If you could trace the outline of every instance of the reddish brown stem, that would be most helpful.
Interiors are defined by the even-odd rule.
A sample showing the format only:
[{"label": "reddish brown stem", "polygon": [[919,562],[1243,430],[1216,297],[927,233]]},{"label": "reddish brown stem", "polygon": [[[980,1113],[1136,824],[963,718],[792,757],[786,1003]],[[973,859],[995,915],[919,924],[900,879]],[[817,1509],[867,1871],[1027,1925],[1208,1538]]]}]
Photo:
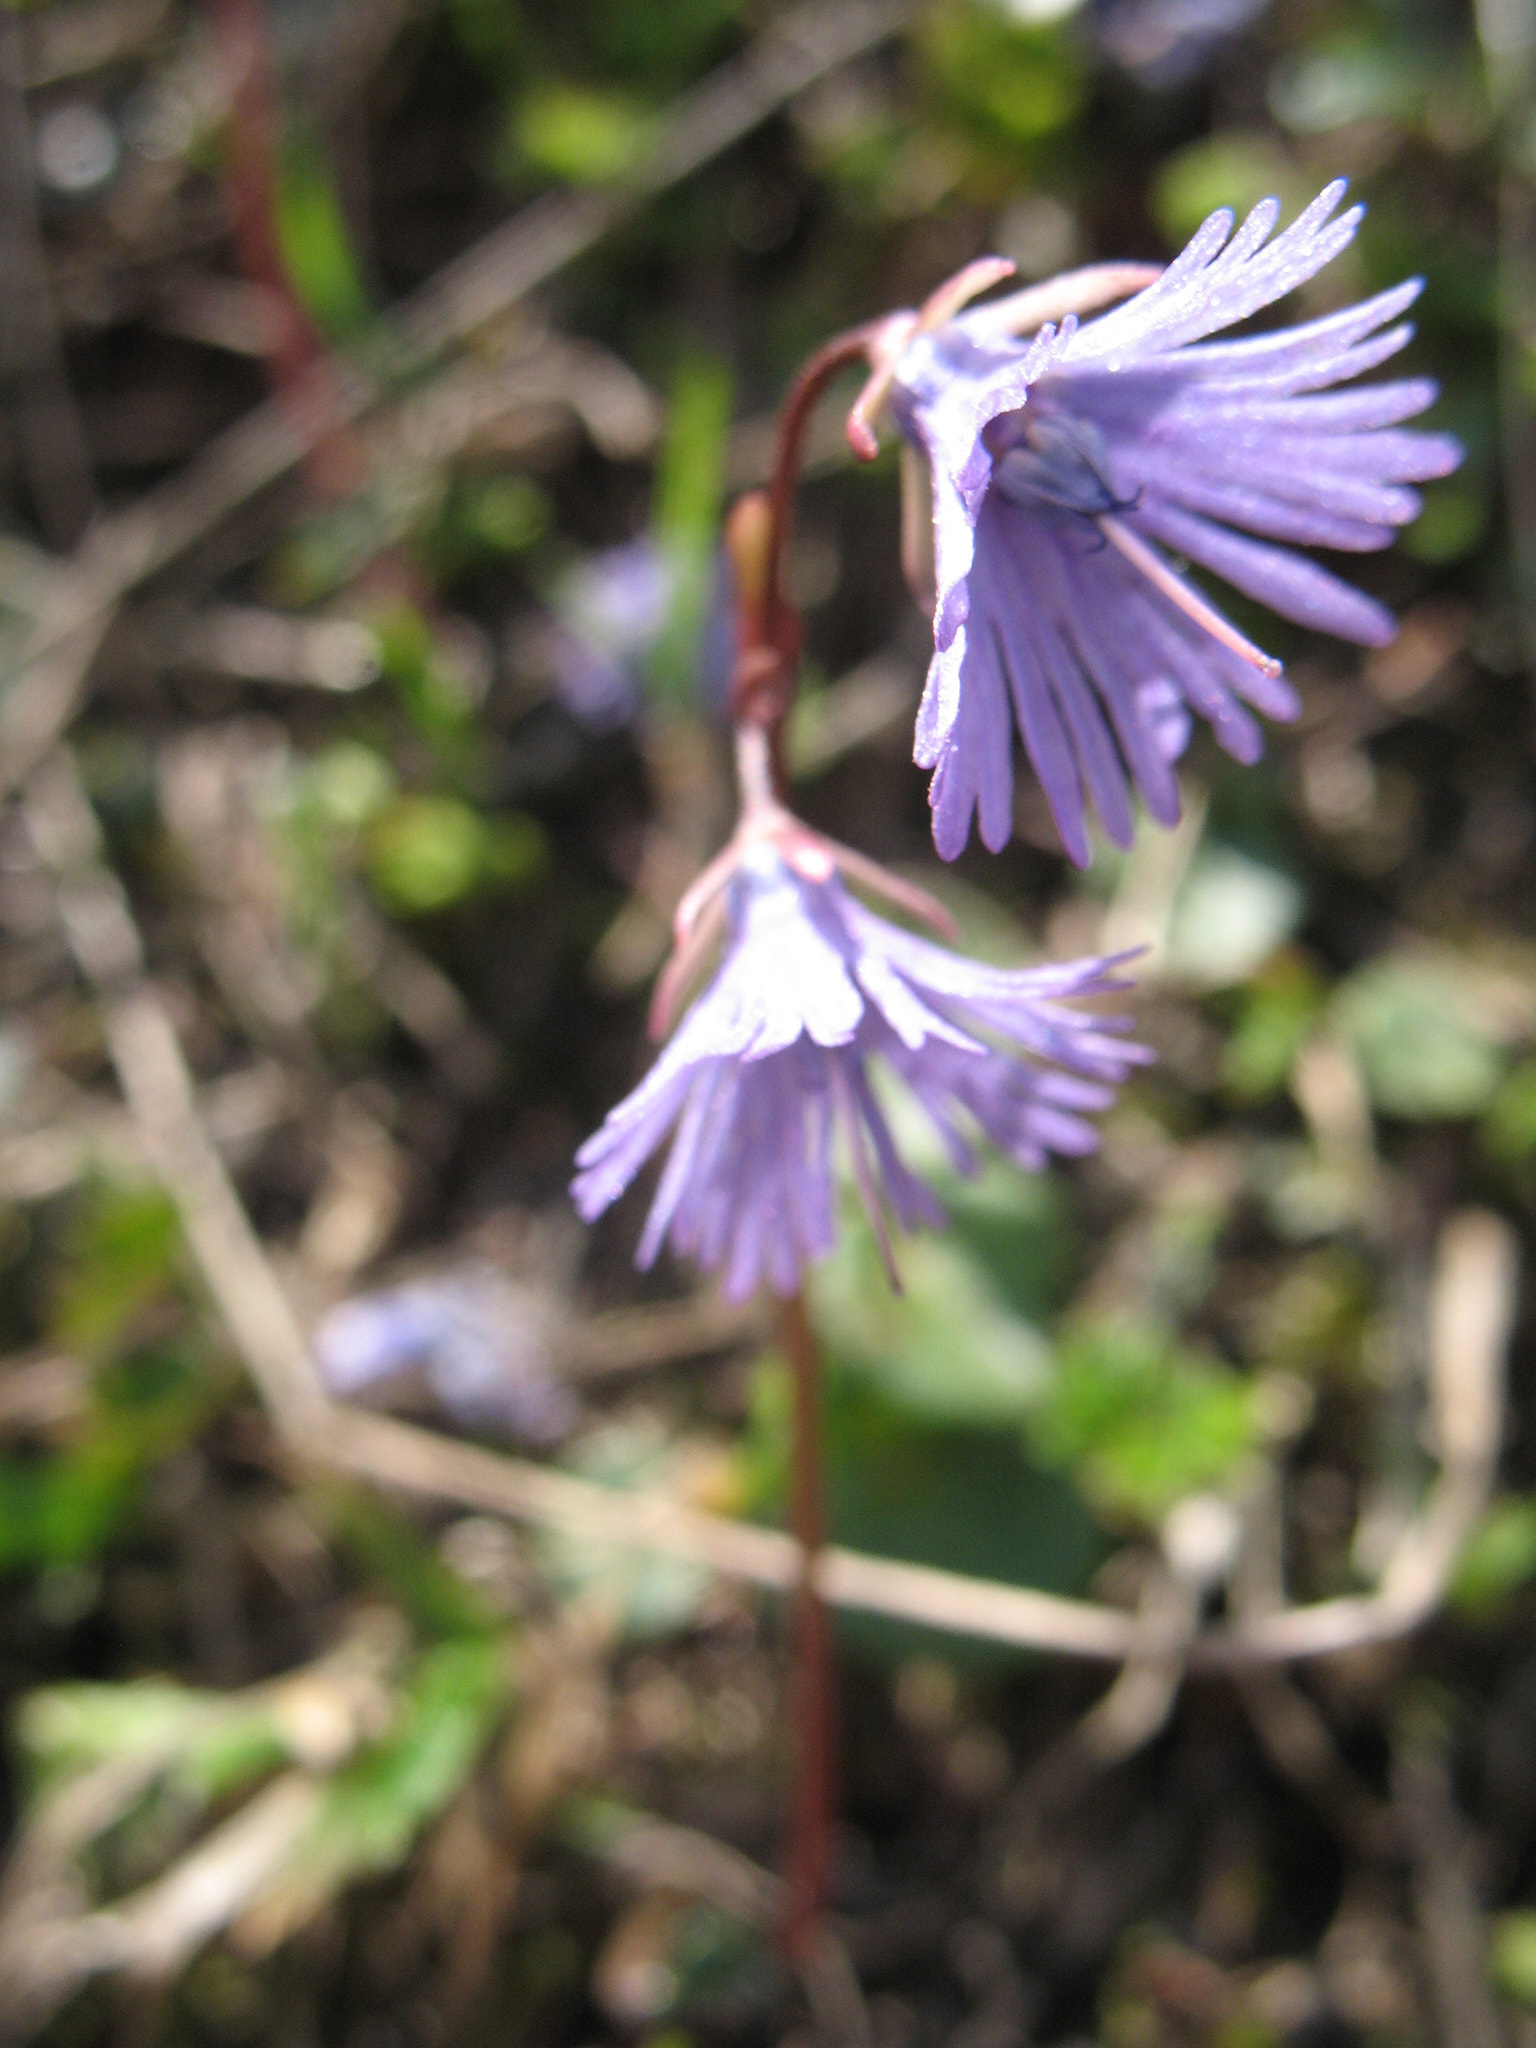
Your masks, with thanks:
[{"label": "reddish brown stem", "polygon": [[[324,342],[294,289],[281,253],[276,202],[278,167],[278,114],[272,75],[265,0],[209,0],[216,35],[235,81],[230,113],[227,179],[236,252],[243,275],[266,291],[274,316],[274,332],[268,362],[273,383],[282,400],[303,419],[318,402],[329,411],[334,405],[334,389]],[[312,481],[328,495],[340,495],[356,485],[358,464],[355,448],[339,431],[319,442],[309,465]]]},{"label": "reddish brown stem", "polygon": [[829,1612],[815,1585],[815,1565],[824,1541],[820,1350],[800,1293],[784,1303],[783,1336],[792,1371],[794,1396],[790,1521],[801,1550],[801,1574],[794,1601],[792,1698],[795,1756],[786,1863],[787,1899],[783,1938],[791,1962],[803,1959],[813,1947],[823,1912],[836,1804],[835,1677]]},{"label": "reddish brown stem", "polygon": [[810,358],[792,386],[779,415],[772,473],[767,489],[750,492],[737,501],[727,522],[726,543],[735,570],[737,590],[737,656],[731,694],[731,713],[735,724],[757,726],[768,736],[771,771],[778,795],[784,795],[781,730],[794,698],[800,643],[800,624],[784,590],[784,568],[806,429],[815,406],[832,379],[844,368],[865,358],[867,332],[858,328],[832,339]]},{"label": "reddish brown stem", "polygon": [[765,624],[768,644],[791,661],[798,651],[799,624],[784,595],[784,567],[806,431],[815,406],[831,382],[846,367],[865,360],[869,331],[861,326],[832,338],[810,357],[796,379],[779,413],[774,462],[769,485],[769,505],[771,528],[768,589]]}]

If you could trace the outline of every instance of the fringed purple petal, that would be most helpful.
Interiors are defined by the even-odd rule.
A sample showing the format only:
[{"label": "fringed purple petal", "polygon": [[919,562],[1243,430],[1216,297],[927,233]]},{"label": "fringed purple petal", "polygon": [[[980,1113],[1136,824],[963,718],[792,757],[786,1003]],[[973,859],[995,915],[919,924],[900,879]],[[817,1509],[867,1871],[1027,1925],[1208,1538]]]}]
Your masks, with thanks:
[{"label": "fringed purple petal", "polygon": [[996,850],[1011,832],[1012,782],[1007,726],[1015,723],[1073,860],[1088,861],[1085,809],[1091,803],[1112,841],[1130,843],[1132,787],[1164,824],[1179,816],[1173,764],[1186,738],[1182,706],[1205,716],[1234,758],[1256,759],[1262,737],[1244,705],[1279,719],[1295,715],[1294,693],[1216,638],[1192,591],[1185,609],[1154,563],[1134,560],[1129,544],[1106,553],[1096,523],[1113,512],[1132,532],[1184,555],[1283,616],[1367,645],[1381,644],[1394,630],[1385,608],[1290,549],[1379,550],[1421,510],[1415,484],[1450,473],[1462,455],[1453,438],[1404,428],[1437,394],[1422,377],[1344,393],[1331,388],[1387,361],[1411,336],[1401,317],[1422,287],[1413,279],[1360,304],[1268,334],[1212,339],[1312,279],[1352,238],[1362,217],[1337,180],[1279,234],[1277,202],[1263,201],[1234,232],[1231,213],[1214,213],[1151,287],[1077,328],[1011,344],[981,307],[916,340],[898,368],[895,407],[903,430],[922,445],[932,466],[938,570],[934,657],[917,723],[915,759],[930,770],[935,843],[946,859],[962,851],[975,818],[984,843]]},{"label": "fringed purple petal", "polygon": [[1308,560],[1285,550],[1251,540],[1177,508],[1153,501],[1132,516],[1134,524],[1209,569],[1241,591],[1294,621],[1366,645],[1384,645],[1395,636],[1395,620],[1387,609]]},{"label": "fringed purple petal", "polygon": [[[978,963],[886,922],[852,897],[838,880],[810,882],[767,853],[737,877],[726,957],[650,1075],[583,1148],[573,1192],[589,1221],[618,1197],[644,1161],[674,1134],[636,1255],[644,1267],[664,1246],[720,1273],[724,1293],[739,1300],[764,1283],[783,1293],[798,1287],[804,1266],[830,1249],[837,1226],[831,1156],[834,1121],[854,1145],[873,1209],[888,1208],[906,1229],[943,1221],[933,1194],[905,1166],[867,1074],[871,1059],[886,1061],[920,1098],[959,1168],[973,1171],[976,1159],[961,1124],[971,1122],[1023,1164],[1039,1165],[1050,1151],[1081,1152],[1093,1139],[1080,1114],[1108,1105],[1112,1089],[1149,1056],[1125,1037],[1119,1020],[1068,1009],[1069,1000],[1124,991],[1113,958],[1013,971]],[[810,1027],[823,996],[802,986],[766,991],[797,960],[854,989],[859,1018],[850,1039],[825,1046]],[[782,1004],[799,1002],[803,1024],[792,1040],[766,1050],[742,1021],[772,1017],[782,1034]]]}]

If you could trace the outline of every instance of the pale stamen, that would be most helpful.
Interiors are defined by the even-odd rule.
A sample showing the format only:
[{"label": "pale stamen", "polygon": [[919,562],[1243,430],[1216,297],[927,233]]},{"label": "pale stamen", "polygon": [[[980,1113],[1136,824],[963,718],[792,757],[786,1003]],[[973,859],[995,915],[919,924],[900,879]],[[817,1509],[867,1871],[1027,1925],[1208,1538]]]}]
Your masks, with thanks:
[{"label": "pale stamen", "polygon": [[1085,315],[1146,288],[1162,275],[1160,266],[1134,263],[1104,263],[1084,267],[1025,288],[987,305],[972,316],[977,325],[1009,334],[1027,334],[1071,315]]},{"label": "pale stamen", "polygon": [[683,996],[717,940],[723,935],[727,922],[726,899],[723,889],[716,892],[704,906],[685,935],[680,938],[659,976],[653,994],[647,1021],[648,1033],[653,1042],[659,1042],[670,1032]]},{"label": "pale stamen", "polygon": [[1254,645],[1167,564],[1151,547],[1116,517],[1107,514],[1099,517],[1096,523],[1107,540],[1174,605],[1221,644],[1266,675],[1274,678],[1282,673],[1283,664]]},{"label": "pale stamen", "polygon": [[919,317],[910,315],[886,322],[872,350],[875,359],[871,375],[857,397],[848,415],[845,430],[848,442],[855,456],[862,461],[873,461],[878,454],[878,443],[873,424],[883,407],[895,378],[896,370],[904,350],[919,330]]},{"label": "pale stamen", "polygon": [[685,944],[696,922],[708,907],[711,901],[722,893],[740,863],[741,847],[738,834],[701,871],[679,902],[673,918],[674,943],[678,948]]},{"label": "pale stamen", "polygon": [[950,941],[959,941],[960,928],[948,909],[926,890],[891,872],[862,854],[837,842],[827,842],[833,861],[840,872],[868,892],[889,902]]},{"label": "pale stamen", "polygon": [[973,299],[1014,273],[1017,267],[1010,258],[991,256],[974,260],[935,289],[919,311],[918,332],[932,332],[948,322]]},{"label": "pale stamen", "polygon": [[1003,257],[984,257],[965,266],[932,293],[897,343],[894,336],[882,337],[881,358],[850,411],[846,426],[847,439],[856,457],[873,461],[879,450],[874,426],[892,387],[902,352],[914,337],[940,329],[972,299],[1014,273],[1017,265]]}]

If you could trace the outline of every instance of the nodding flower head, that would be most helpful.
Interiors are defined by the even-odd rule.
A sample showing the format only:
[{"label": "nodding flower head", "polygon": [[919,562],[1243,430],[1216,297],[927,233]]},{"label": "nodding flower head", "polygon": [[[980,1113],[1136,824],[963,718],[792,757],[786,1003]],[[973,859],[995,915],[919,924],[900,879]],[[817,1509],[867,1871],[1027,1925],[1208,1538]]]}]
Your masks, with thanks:
[{"label": "nodding flower head", "polygon": [[932,1192],[904,1166],[871,1081],[871,1064],[881,1061],[927,1110],[959,1171],[974,1171],[977,1132],[1026,1168],[1041,1168],[1049,1153],[1086,1153],[1097,1141],[1087,1117],[1110,1104],[1113,1088],[1146,1054],[1123,1036],[1120,1021],[1064,1008],[1064,1000],[1122,989],[1109,960],[1019,971],[979,965],[879,918],[848,892],[837,871],[856,859],[798,826],[767,821],[735,842],[708,899],[721,907],[725,949],[717,970],[644,1080],[582,1148],[572,1193],[588,1221],[609,1207],[671,1134],[671,1144],[636,1257],[649,1267],[665,1242],[706,1268],[721,1268],[726,1295],[741,1299],[764,1280],[783,1295],[797,1289],[804,1265],[830,1250],[837,1230],[832,1147],[840,1133],[864,1204],[889,1257],[885,1211],[907,1229],[944,1221]]},{"label": "nodding flower head", "polygon": [[[1339,212],[1341,180],[1273,240],[1279,203],[1265,200],[1234,233],[1231,213],[1215,213],[1155,282],[1132,266],[1103,266],[967,310],[892,316],[873,331],[874,376],[850,423],[850,438],[863,449],[875,410],[888,398],[901,433],[931,471],[934,653],[916,729],[916,759],[930,770],[935,843],[947,859],[961,852],[977,814],[982,841],[996,851],[1011,837],[1015,724],[1074,861],[1089,860],[1085,813],[1091,806],[1116,844],[1130,841],[1132,787],[1162,824],[1178,819],[1175,755],[1195,711],[1236,759],[1255,760],[1263,744],[1249,707],[1281,720],[1297,706],[1277,663],[1254,646],[1173,565],[1182,556],[1285,617],[1366,645],[1388,640],[1395,624],[1382,606],[1294,550],[1300,545],[1359,551],[1383,548],[1421,508],[1413,483],[1448,473],[1461,458],[1454,440],[1401,426],[1433,402],[1435,385],[1419,377],[1336,390],[1399,351],[1412,332],[1399,318],[1419,292],[1417,280],[1294,328],[1226,341],[1209,340],[1306,282],[1353,239],[1362,209]],[[1081,326],[1074,312],[1104,304],[1134,283],[1146,288]]]}]

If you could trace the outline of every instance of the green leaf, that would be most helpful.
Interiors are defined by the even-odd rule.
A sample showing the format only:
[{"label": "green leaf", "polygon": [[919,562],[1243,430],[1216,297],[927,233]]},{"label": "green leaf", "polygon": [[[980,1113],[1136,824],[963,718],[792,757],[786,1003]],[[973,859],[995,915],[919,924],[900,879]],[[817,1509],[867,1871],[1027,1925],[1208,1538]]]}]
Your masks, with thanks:
[{"label": "green leaf", "polygon": [[460,1639],[424,1651],[404,1685],[397,1724],[388,1737],[359,1754],[327,1783],[319,1812],[291,1864],[275,1887],[289,1925],[309,1915],[348,1883],[395,1869],[405,1858],[419,1834],[457,1795],[475,1766],[509,1693],[510,1677],[503,1643]]},{"label": "green leaf", "polygon": [[409,915],[440,910],[468,896],[483,878],[486,852],[486,829],[478,813],[461,799],[442,795],[411,795],[396,800],[377,821],[370,842],[372,880],[389,907]]},{"label": "green leaf", "polygon": [[27,1696],[18,1713],[15,1732],[41,1786],[50,1786],[104,1764],[139,1759],[156,1774],[166,1772],[175,1784],[202,1804],[257,1781],[288,1756],[290,1748],[271,1700],[259,1689],[231,1695],[192,1689],[163,1680],[138,1680],[125,1683],[70,1684],[44,1689]]},{"label": "green leaf", "polygon": [[[1102,1539],[1078,1494],[1066,1481],[1028,1462],[1019,1431],[943,1425],[894,1400],[878,1372],[847,1363],[830,1350],[824,1412],[829,1527],[836,1540],[863,1551],[1046,1590],[1079,1591],[1102,1555]],[[780,1358],[767,1357],[754,1373],[744,1471],[754,1512],[778,1520],[787,1492],[792,1395],[789,1372]],[[908,1655],[935,1642],[933,1633],[866,1617],[842,1616],[839,1633],[881,1657]],[[1009,1660],[1014,1654],[942,1637],[943,1653],[975,1664]]]},{"label": "green leaf", "polygon": [[440,754],[455,760],[470,741],[475,701],[462,673],[442,653],[427,619],[415,606],[403,604],[393,607],[375,622],[379,634],[381,671],[394,687],[417,732]]},{"label": "green leaf", "polygon": [[923,47],[936,80],[942,85],[956,113],[978,142],[1020,147],[1035,144],[1066,126],[1082,105],[1087,80],[1071,42],[1043,27],[1018,23],[988,8],[952,4],[934,11],[920,26]]},{"label": "green leaf", "polygon": [[546,838],[535,820],[519,813],[488,819],[459,797],[421,794],[396,799],[376,821],[369,835],[370,873],[379,894],[390,908],[408,916],[447,909],[488,882],[508,889],[523,888],[543,871],[547,856]]},{"label": "green leaf", "polygon": [[100,1350],[112,1344],[143,1311],[169,1291],[176,1277],[181,1242],[179,1220],[170,1198],[155,1188],[122,1188],[102,1182],[87,1188],[75,1213],[64,1248],[62,1269],[57,1282],[52,1327],[58,1341],[73,1348]]},{"label": "green leaf", "polygon": [[209,1360],[157,1346],[143,1348],[96,1372],[91,1408],[66,1447],[49,1455],[0,1458],[0,1567],[80,1563],[98,1556],[136,1510],[144,1477],[153,1464],[192,1440],[226,1394],[222,1378]]},{"label": "green leaf", "polygon": [[1465,560],[1482,543],[1489,522],[1488,497],[1467,479],[1428,485],[1422,492],[1423,508],[1418,518],[1402,532],[1401,546],[1414,559],[1434,567]]},{"label": "green leaf", "polygon": [[1489,1104],[1480,1129],[1483,1146],[1492,1157],[1509,1163],[1527,1159],[1536,1149],[1536,1058],[1526,1058],[1518,1063],[1502,1081]]},{"label": "green leaf", "polygon": [[439,581],[449,581],[485,563],[498,563],[535,547],[549,531],[554,515],[547,495],[530,478],[515,472],[493,472],[456,477],[445,496],[438,521],[421,544]]},{"label": "green leaf", "polygon": [[[933,1123],[908,1091],[879,1085],[880,1101],[902,1159],[934,1192],[950,1221],[943,1238],[964,1248],[999,1302],[1028,1324],[1039,1328],[1062,1303],[1069,1283],[1074,1249],[1069,1208],[1062,1181],[1049,1173],[1029,1173],[997,1155],[981,1151],[974,1176],[957,1171]],[[851,1187],[844,1205],[844,1241],[858,1240],[870,1248],[869,1227]],[[1001,964],[1019,964],[1018,950],[999,945],[995,955],[984,946],[972,950]],[[937,1241],[924,1236],[902,1241],[897,1254],[904,1264],[908,1247]],[[889,1286],[882,1273],[879,1290],[888,1297]]]},{"label": "green leaf", "polygon": [[1168,937],[1168,963],[1175,973],[1203,988],[1215,989],[1245,980],[1296,930],[1305,909],[1304,892],[1290,876],[1231,847],[1212,844],[1201,848],[1175,901]]},{"label": "green leaf", "polygon": [[871,1231],[866,1227],[844,1229],[834,1255],[813,1270],[808,1288],[816,1326],[840,1369],[870,1377],[892,1405],[918,1419],[953,1426],[1015,1428],[1040,1397],[1052,1371],[1048,1348],[1038,1332],[1005,1308],[983,1268],[958,1244],[941,1235],[914,1237],[899,1246],[903,1293],[893,1293]]},{"label": "green leaf", "polygon": [[1314,196],[1315,180],[1299,170],[1286,150],[1264,131],[1223,130],[1211,137],[1189,145],[1166,159],[1153,182],[1152,203],[1156,220],[1174,247],[1183,244],[1210,213],[1223,206],[1234,208],[1239,217],[1266,196],[1279,196],[1289,219]]},{"label": "green leaf", "polygon": [[1456,1604],[1474,1613],[1496,1607],[1536,1575],[1536,1497],[1502,1499],[1494,1503],[1465,1545],[1457,1563],[1451,1586],[1451,1597]]},{"label": "green leaf", "polygon": [[[539,1542],[545,1569],[560,1598],[596,1598],[615,1618],[626,1637],[643,1639],[675,1633],[694,1622],[709,1585],[709,1573],[689,1563],[559,1532],[548,1532]],[[653,1418],[614,1421],[589,1432],[571,1446],[560,1462],[584,1479],[620,1490],[665,1491],[674,1474],[678,1449]]]},{"label": "green leaf", "polygon": [[298,296],[328,341],[342,341],[362,330],[371,319],[371,309],[329,165],[315,136],[301,129],[286,137],[275,195],[276,231],[285,269]]},{"label": "green leaf", "polygon": [[341,740],[326,748],[311,761],[307,770],[307,791],[326,824],[345,831],[357,831],[379,815],[395,792],[396,778],[392,765],[376,749],[354,740]]},{"label": "green leaf", "polygon": [[1489,1971],[1495,1985],[1506,1997],[1521,2005],[1536,2006],[1536,1910],[1517,1909],[1498,1915],[1492,1926],[1488,1960]]},{"label": "green leaf", "polygon": [[1292,951],[1278,953],[1267,968],[1239,997],[1236,1021],[1222,1053],[1222,1081],[1238,1100],[1254,1101],[1273,1094],[1284,1084],[1301,1049],[1314,1028],[1325,995],[1321,982],[1308,963]]},{"label": "green leaf", "polygon": [[1276,67],[1269,84],[1268,102],[1278,123],[1295,135],[1323,135],[1361,121],[1405,123],[1415,119],[1432,81],[1433,63],[1423,46],[1413,48],[1352,35],[1293,56]]},{"label": "green leaf", "polygon": [[524,161],[556,177],[578,185],[600,184],[619,179],[639,162],[654,132],[654,112],[630,94],[552,81],[538,86],[516,111],[511,132],[517,149]]},{"label": "green leaf", "polygon": [[1467,1117],[1489,1107],[1503,1076],[1507,1061],[1493,1031],[1479,1011],[1466,977],[1452,958],[1385,956],[1356,971],[1336,991],[1333,1014],[1361,1065],[1373,1102],[1390,1114],[1412,1120]]},{"label": "green leaf", "polygon": [[666,622],[646,661],[646,679],[658,698],[676,705],[691,703],[697,691],[702,637],[715,588],[733,384],[728,367],[713,358],[691,357],[679,364],[672,387],[667,434],[659,469],[653,525],[654,541],[671,575],[672,593]]},{"label": "green leaf", "polygon": [[1089,1498],[1109,1515],[1155,1522],[1182,1495],[1224,1483],[1256,1437],[1250,1384],[1211,1356],[1178,1348],[1166,1333],[1146,1323],[1106,1320],[1079,1327],[1061,1346],[1055,1386],[1027,1424],[1028,1440],[1043,1463],[1072,1469]]},{"label": "green leaf", "polygon": [[483,1636],[495,1629],[494,1617],[474,1589],[439,1557],[408,1516],[401,1513],[379,1496],[357,1489],[321,1489],[311,1497],[325,1528],[399,1604],[420,1634],[445,1637]]}]

